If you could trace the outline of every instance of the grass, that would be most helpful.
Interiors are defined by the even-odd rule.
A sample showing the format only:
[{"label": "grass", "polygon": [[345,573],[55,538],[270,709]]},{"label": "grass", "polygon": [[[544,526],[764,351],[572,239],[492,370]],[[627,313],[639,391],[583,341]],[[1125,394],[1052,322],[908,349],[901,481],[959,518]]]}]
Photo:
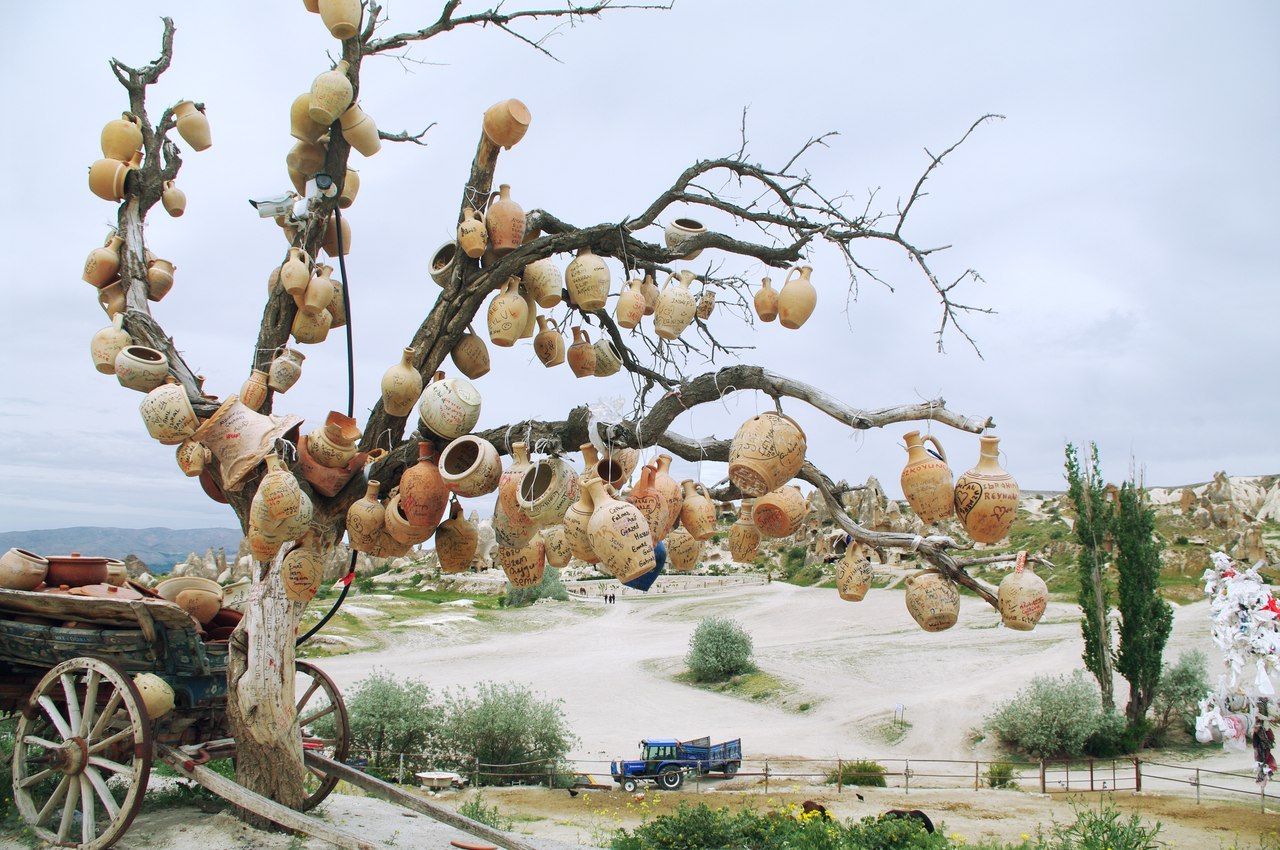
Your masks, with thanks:
[{"label": "grass", "polygon": [[672,677],[676,682],[712,692],[719,693],[754,702],[765,702],[774,703],[785,709],[797,712],[811,711],[815,703],[811,698],[807,701],[793,703],[792,698],[796,693],[794,687],[780,678],[761,670],[735,676],[724,682],[710,683],[696,682],[687,670]]},{"label": "grass", "polygon": [[870,735],[877,737],[887,745],[895,745],[903,741],[913,726],[909,721],[899,720],[889,717],[876,722],[868,731]]}]

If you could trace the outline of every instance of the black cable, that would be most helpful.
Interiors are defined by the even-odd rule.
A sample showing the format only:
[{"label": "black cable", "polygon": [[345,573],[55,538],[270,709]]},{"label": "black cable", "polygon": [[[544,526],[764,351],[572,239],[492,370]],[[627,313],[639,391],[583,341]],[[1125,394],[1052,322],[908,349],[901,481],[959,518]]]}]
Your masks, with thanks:
[{"label": "black cable", "polygon": [[[351,304],[347,272],[345,266],[345,253],[342,238],[342,223],[339,208],[335,205],[334,214],[339,270],[342,281],[342,293],[343,305],[346,317],[346,337],[348,376],[348,401],[347,414],[348,418],[354,418],[354,363]],[[357,552],[352,548],[348,571],[343,580],[343,589],[331,609],[308,631],[295,641],[295,647],[300,646],[315,634],[335,615],[348,594],[355,572]]]}]

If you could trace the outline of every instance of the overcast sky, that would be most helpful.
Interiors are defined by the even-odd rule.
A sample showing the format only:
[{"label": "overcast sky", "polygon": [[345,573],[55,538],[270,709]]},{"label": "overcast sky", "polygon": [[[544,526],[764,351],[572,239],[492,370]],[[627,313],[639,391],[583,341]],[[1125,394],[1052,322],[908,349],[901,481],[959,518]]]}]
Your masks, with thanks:
[{"label": "overcast sky", "polygon": [[[980,129],[933,178],[904,235],[921,246],[952,245],[935,263],[944,279],[976,267],[986,283],[965,285],[964,299],[999,311],[967,320],[985,360],[952,333],[938,355],[933,335],[940,315],[925,280],[894,251],[871,246],[864,257],[897,291],[865,281],[846,314],[847,276],[830,249],[811,253],[820,308],[802,331],[738,327],[726,311],[712,319],[727,341],[758,346],[743,358],[825,388],[850,404],[872,408],[943,396],[954,411],[996,418],[1007,467],[1026,489],[1061,487],[1064,441],[1098,441],[1108,479],[1125,477],[1132,455],[1154,486],[1207,480],[1219,468],[1234,474],[1278,473],[1276,362],[1276,139],[1280,137],[1280,8],[1272,3],[795,3],[679,0],[672,12],[619,12],[566,29],[548,41],[560,64],[495,30],[456,31],[410,51],[422,64],[367,60],[361,102],[384,130],[419,129],[434,121],[427,148],[387,144],[375,158],[351,157],[362,178],[348,267],[353,301],[358,416],[376,402],[380,380],[439,293],[425,272],[430,253],[450,235],[484,108],[503,97],[520,97],[534,113],[528,137],[499,160],[498,178],[526,208],[543,207],[576,225],[615,220],[640,211],[692,161],[736,151],[745,106],[751,159],[777,167],[813,134],[841,133],[806,160],[817,186],[892,208],[928,161],[985,112],[1008,118]],[[149,440],[136,409],[142,397],[92,369],[87,343],[106,321],[80,268],[115,218],[115,207],[88,193],[85,176],[103,125],[128,105],[106,62],[112,55],[139,66],[157,55],[163,13],[177,22],[174,65],[150,94],[152,117],[184,97],[207,103],[215,145],[203,154],[186,150],[178,182],[189,198],[184,218],[151,212],[147,246],[178,266],[173,292],[152,310],[214,394],[233,394],[247,375],[268,274],[286,251],[280,231],[244,201],[287,190],[288,110],[338,44],[300,2],[134,3],[47,2],[14,6],[18,36],[9,45],[4,232],[9,263],[0,396],[0,530],[85,525],[234,526],[234,517],[176,469],[172,449]],[[567,368],[543,370],[527,344],[492,351],[493,371],[476,383],[485,399],[480,428],[533,416],[560,419],[572,405],[630,398],[627,377],[575,380]],[[905,425],[857,435],[794,401],[786,407],[808,430],[810,457],[834,477],[858,482],[875,473],[896,496]],[[344,337],[338,331],[322,346],[307,346],[303,380],[275,405],[315,425],[346,400]],[[766,400],[741,392],[678,419],[679,430],[727,437]],[[390,2],[388,32],[415,29],[435,19],[439,3]],[[976,460],[977,437],[936,426],[958,475]],[[713,484],[723,468],[682,469]],[[765,270],[742,262],[732,267],[756,281]],[[720,230],[730,225],[710,214],[697,216]]]}]

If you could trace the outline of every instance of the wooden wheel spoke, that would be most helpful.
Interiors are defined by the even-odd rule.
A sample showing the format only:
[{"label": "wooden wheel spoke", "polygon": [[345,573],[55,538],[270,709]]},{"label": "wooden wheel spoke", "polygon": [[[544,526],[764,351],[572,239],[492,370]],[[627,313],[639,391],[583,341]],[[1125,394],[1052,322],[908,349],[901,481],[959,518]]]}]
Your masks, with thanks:
[{"label": "wooden wheel spoke", "polygon": [[59,677],[61,686],[66,700],[66,709],[69,726],[72,730],[72,736],[83,734],[81,730],[81,714],[79,698],[75,680],[71,673],[64,672]]},{"label": "wooden wheel spoke", "polygon": [[47,768],[18,781],[18,787],[23,789],[31,787],[37,784],[52,775],[58,772],[55,768]]},{"label": "wooden wheel spoke", "polygon": [[88,736],[94,724],[97,708],[96,704],[101,675],[96,669],[90,669],[86,681],[85,696],[81,712],[81,720],[79,726],[79,735]]},{"label": "wooden wheel spoke", "polygon": [[114,773],[131,773],[132,769],[127,766],[103,757],[97,756],[91,756],[88,763],[93,766],[106,769]]},{"label": "wooden wheel spoke", "polygon": [[107,738],[98,741],[91,744],[88,750],[89,755],[93,756],[107,749],[120,741],[131,737],[133,733],[132,728],[125,728]]},{"label": "wooden wheel spoke", "polygon": [[318,679],[313,679],[309,687],[303,695],[298,701],[296,707],[296,713],[300,714],[311,697],[322,684]]},{"label": "wooden wheel spoke", "polygon": [[97,837],[96,810],[95,798],[89,778],[83,772],[79,777],[81,805],[81,839],[83,844],[89,844]]},{"label": "wooden wheel spoke", "polygon": [[57,834],[58,842],[65,842],[79,801],[80,789],[80,783],[67,776],[68,784],[65,800],[63,804],[62,815]]},{"label": "wooden wheel spoke", "polygon": [[318,719],[336,711],[336,706],[330,703],[327,707],[311,715],[304,719],[299,720],[299,726],[304,727],[309,725]]},{"label": "wooden wheel spoke", "polygon": [[60,745],[43,738],[33,735],[25,735],[22,740],[27,746],[34,745],[49,749],[58,749]]},{"label": "wooden wheel spoke", "polygon": [[111,819],[115,820],[119,815],[120,809],[100,772],[93,765],[85,769],[85,773]]},{"label": "wooden wheel spoke", "polygon": [[44,823],[53,813],[57,807],[63,800],[69,789],[71,782],[71,777],[64,775],[59,782],[53,793],[41,808],[37,814],[35,821],[37,825]]},{"label": "wooden wheel spoke", "polygon": [[88,737],[92,739],[97,737],[106,729],[108,725],[113,719],[121,703],[122,696],[119,690],[114,690],[103,709],[102,713],[94,724]]},{"label": "wooden wheel spoke", "polygon": [[48,695],[41,695],[38,699],[39,704],[52,724],[63,737],[67,739],[75,737],[74,733],[54,702]]}]

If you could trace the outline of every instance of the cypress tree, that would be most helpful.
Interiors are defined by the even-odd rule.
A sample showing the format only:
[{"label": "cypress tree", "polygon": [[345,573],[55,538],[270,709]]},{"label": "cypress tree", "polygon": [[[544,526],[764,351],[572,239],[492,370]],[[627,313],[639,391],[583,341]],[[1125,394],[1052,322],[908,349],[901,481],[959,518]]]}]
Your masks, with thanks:
[{"label": "cypress tree", "polygon": [[1161,673],[1163,652],[1172,628],[1172,608],[1158,595],[1158,583],[1161,569],[1160,544],[1154,535],[1154,511],[1147,506],[1145,490],[1128,481],[1120,490],[1118,515],[1115,520],[1113,532],[1117,549],[1118,603],[1121,619],[1116,669],[1130,684],[1130,696],[1125,715],[1131,724],[1143,720],[1154,699]]},{"label": "cypress tree", "polygon": [[1112,643],[1107,617],[1111,604],[1110,595],[1103,577],[1104,555],[1102,547],[1111,522],[1111,513],[1107,505],[1096,443],[1090,443],[1090,454],[1082,466],[1073,443],[1068,443],[1066,449],[1066,466],[1070,497],[1076,508],[1076,518],[1073,529],[1080,548],[1078,559],[1080,589],[1078,599],[1084,615],[1081,624],[1084,647],[1083,659],[1086,669],[1098,679],[1104,713],[1115,711],[1112,669]]}]

